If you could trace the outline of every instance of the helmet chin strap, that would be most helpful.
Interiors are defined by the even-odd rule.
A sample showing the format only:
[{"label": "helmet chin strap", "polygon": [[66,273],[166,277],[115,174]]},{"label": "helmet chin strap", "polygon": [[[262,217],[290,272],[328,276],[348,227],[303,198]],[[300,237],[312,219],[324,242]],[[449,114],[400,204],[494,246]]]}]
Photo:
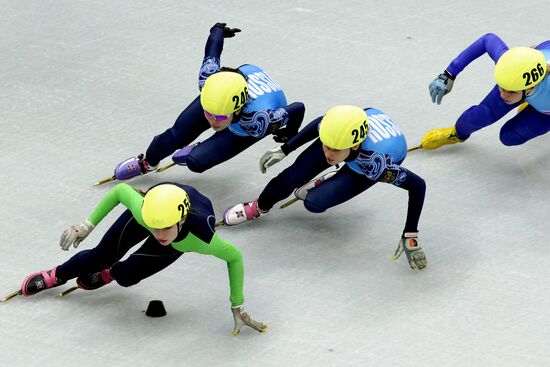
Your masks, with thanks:
[{"label": "helmet chin strap", "polygon": [[243,108],[242,107],[233,113],[233,120],[231,122],[232,124],[238,122],[240,119],[242,112]]},{"label": "helmet chin strap", "polygon": [[186,215],[183,219],[176,223],[177,227],[177,235],[179,235],[183,227],[184,221],[185,223]]},{"label": "helmet chin strap", "polygon": [[360,150],[361,149],[355,149],[350,148],[350,153],[348,157],[344,160],[346,162],[350,162],[355,160],[359,156]]},{"label": "helmet chin strap", "polygon": [[538,87],[534,86],[536,87],[533,87],[527,90],[524,90],[523,96],[524,100],[525,98],[530,96],[536,91],[534,90]]}]

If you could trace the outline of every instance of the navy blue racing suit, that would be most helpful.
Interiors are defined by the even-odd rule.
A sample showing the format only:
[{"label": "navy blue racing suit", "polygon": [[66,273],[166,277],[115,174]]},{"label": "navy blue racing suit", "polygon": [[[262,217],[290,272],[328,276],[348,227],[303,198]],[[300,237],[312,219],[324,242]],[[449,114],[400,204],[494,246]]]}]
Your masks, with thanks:
[{"label": "navy blue racing suit", "polygon": [[[310,190],[304,200],[304,207],[311,212],[319,213],[353,198],[378,182],[390,183],[409,192],[409,199],[407,216],[404,232],[418,232],[418,224],[424,201],[426,184],[423,179],[400,165],[407,155],[407,145],[403,133],[388,115],[376,108],[366,108],[370,128],[367,137],[361,144],[359,150],[351,152],[344,165],[336,174]],[[300,187],[331,166],[326,160],[319,135],[318,127],[322,117],[318,117],[301,130],[299,134],[281,147],[286,155],[312,139],[316,140],[298,156],[295,162],[270,181],[258,198],[258,207],[263,210],[269,210],[279,201],[289,196],[295,188]]]},{"label": "navy blue racing suit", "polygon": [[[281,141],[285,141],[297,134],[305,113],[305,107],[301,102],[295,102],[288,105],[282,88],[262,69],[254,65],[244,64],[237,69],[247,80],[249,96],[240,114],[234,116],[233,121],[226,129],[216,132],[210,137],[193,148],[186,161],[188,168],[192,171],[200,173],[218,164],[226,161],[248,148],[269,134],[274,134]],[[202,133],[210,128],[198,96],[179,116],[172,127],[154,137],[146,152],[146,158],[149,165],[155,166],[164,158],[171,154],[176,150],[190,144]],[[205,49],[205,56],[199,74],[199,90],[201,90],[207,78],[213,74],[221,71],[220,59],[224,44],[223,29],[218,27],[212,27]]]}]

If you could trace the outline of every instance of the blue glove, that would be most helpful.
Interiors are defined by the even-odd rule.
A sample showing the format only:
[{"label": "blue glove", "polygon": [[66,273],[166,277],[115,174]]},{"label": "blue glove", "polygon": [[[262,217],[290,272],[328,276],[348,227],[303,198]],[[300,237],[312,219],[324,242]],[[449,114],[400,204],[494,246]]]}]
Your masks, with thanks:
[{"label": "blue glove", "polygon": [[433,102],[438,104],[442,104],[441,103],[443,96],[451,92],[454,81],[455,78],[449,73],[445,70],[444,72],[440,74],[437,78],[432,81],[429,86],[429,91]]}]

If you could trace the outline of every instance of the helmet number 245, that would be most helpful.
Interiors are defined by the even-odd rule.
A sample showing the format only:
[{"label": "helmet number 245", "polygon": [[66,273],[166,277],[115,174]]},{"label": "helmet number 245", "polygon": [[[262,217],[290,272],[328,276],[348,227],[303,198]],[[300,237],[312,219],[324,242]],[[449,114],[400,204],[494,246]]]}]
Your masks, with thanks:
[{"label": "helmet number 245", "polygon": [[353,137],[353,144],[357,144],[363,141],[365,138],[368,132],[368,127],[366,119],[362,124],[360,128],[361,129],[352,129],[351,133]]}]

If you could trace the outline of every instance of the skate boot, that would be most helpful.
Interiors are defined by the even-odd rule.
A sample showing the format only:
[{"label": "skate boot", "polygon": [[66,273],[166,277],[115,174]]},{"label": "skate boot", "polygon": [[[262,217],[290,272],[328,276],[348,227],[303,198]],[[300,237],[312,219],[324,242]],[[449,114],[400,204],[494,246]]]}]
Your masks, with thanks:
[{"label": "skate boot", "polygon": [[142,153],[136,157],[131,157],[118,164],[115,168],[114,175],[117,180],[127,180],[134,177],[156,170],[157,166],[150,166]]},{"label": "skate boot", "polygon": [[458,143],[466,141],[459,138],[457,134],[455,126],[444,128],[433,129],[427,132],[422,139],[422,144],[421,142],[422,149],[429,150],[433,150],[438,148],[444,145]]},{"label": "skate boot", "polygon": [[305,198],[310,190],[318,186],[328,179],[333,176],[338,172],[336,171],[332,171],[310,181],[304,185],[299,188],[297,188],[294,192],[295,197],[301,200],[305,200]]},{"label": "skate boot", "polygon": [[224,224],[231,226],[240,224],[250,220],[262,217],[267,215],[270,211],[261,211],[258,207],[257,203],[258,199],[257,199],[249,203],[241,203],[227,209],[224,214]]},{"label": "skate boot", "polygon": [[172,155],[172,159],[175,163],[179,165],[186,166],[187,164],[187,158],[191,152],[198,144],[197,142],[196,144],[190,145],[182,148],[178,150]]},{"label": "skate boot", "polygon": [[79,276],[76,281],[78,287],[84,290],[94,290],[99,288],[111,282],[113,279],[110,274],[110,270],[108,269],[103,270],[103,271],[85,275],[83,276]]},{"label": "skate boot", "polygon": [[56,272],[57,266],[52,269],[43,271],[36,272],[28,276],[23,282],[21,289],[22,294],[25,296],[30,296],[35,294],[43,290],[61,285],[66,282],[59,282],[56,276]]}]

